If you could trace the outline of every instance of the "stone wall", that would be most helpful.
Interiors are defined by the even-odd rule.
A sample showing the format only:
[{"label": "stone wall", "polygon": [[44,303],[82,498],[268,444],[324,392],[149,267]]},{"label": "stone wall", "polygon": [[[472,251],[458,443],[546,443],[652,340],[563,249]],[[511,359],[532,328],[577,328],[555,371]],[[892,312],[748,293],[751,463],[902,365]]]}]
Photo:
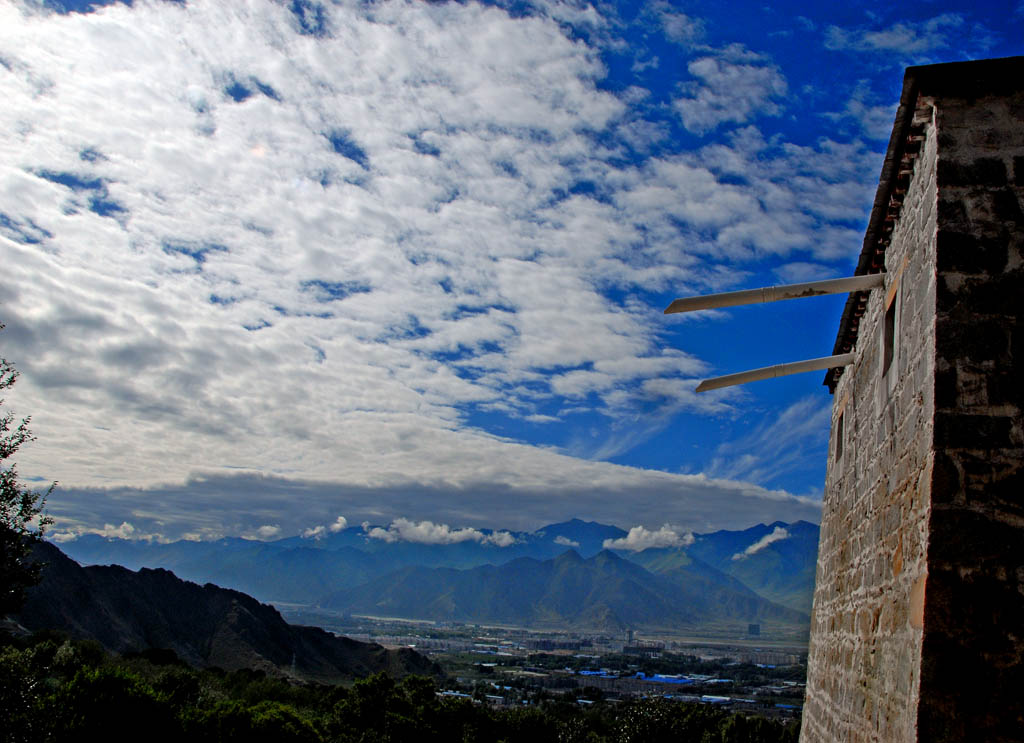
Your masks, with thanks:
[{"label": "stone wall", "polygon": [[876,270],[884,258],[885,290],[850,298],[836,347],[855,345],[855,364],[826,378],[835,395],[814,605],[802,741],[1024,741],[1024,323],[1024,58],[910,68],[858,271]]},{"label": "stone wall", "polygon": [[938,200],[934,468],[919,723],[921,741],[1024,740],[1024,462],[1024,147],[1024,91],[975,98],[971,88],[944,96],[936,110],[938,132]]},{"label": "stone wall", "polygon": [[[934,327],[935,323],[936,143],[932,121],[924,127],[925,138],[886,252],[886,289],[872,292],[859,327],[856,362],[840,379],[834,393],[832,436],[826,482],[809,653],[808,687],[801,741],[879,741],[914,740],[922,637],[922,616],[932,460]],[[883,373],[886,310],[894,309],[892,360],[887,373]]]}]

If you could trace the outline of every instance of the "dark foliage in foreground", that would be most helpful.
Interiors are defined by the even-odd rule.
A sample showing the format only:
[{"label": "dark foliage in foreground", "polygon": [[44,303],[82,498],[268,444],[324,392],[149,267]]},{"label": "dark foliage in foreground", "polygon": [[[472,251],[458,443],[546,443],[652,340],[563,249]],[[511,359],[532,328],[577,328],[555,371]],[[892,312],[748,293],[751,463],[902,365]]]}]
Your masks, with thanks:
[{"label": "dark foliage in foreground", "polygon": [[[15,463],[6,461],[23,445],[33,439],[29,426],[30,418],[25,418],[18,422],[11,411],[3,409],[4,400],[0,397],[0,618],[20,608],[25,599],[27,589],[40,581],[40,567],[28,559],[32,544],[39,541],[52,521],[44,512],[45,500],[54,487],[42,493],[23,487],[18,478]],[[18,371],[5,359],[0,356],[0,393],[14,385],[18,377]]]},{"label": "dark foliage in foreground", "polygon": [[664,740],[682,740],[706,743],[796,743],[797,723],[785,725],[761,718],[735,715],[719,708],[659,700],[596,704],[581,710],[572,700],[548,698],[523,707],[492,707],[466,699],[437,696],[434,679],[412,676],[397,682],[381,673],[348,685],[296,685],[252,671],[194,670],[166,650],[121,656],[107,655],[96,643],[71,641],[52,633],[42,633],[27,642],[6,641],[0,652],[0,743],[85,740],[89,739],[167,741],[325,742],[352,743],[494,741],[537,743],[623,743]]}]

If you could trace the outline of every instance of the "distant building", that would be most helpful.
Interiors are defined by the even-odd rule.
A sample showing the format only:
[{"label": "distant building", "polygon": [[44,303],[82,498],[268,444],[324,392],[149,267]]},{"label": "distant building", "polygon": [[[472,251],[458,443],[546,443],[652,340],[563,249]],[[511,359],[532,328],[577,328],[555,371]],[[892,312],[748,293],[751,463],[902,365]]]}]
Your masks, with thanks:
[{"label": "distant building", "polygon": [[748,624],[748,636],[760,636],[760,624]]},{"label": "distant building", "polygon": [[664,650],[664,643],[655,641],[634,640],[634,644],[628,645],[624,645],[622,649],[623,654],[634,655],[651,658],[657,658],[661,656]]},{"label": "distant building", "polygon": [[830,370],[825,379],[834,396],[831,439],[824,500],[801,741],[1024,741],[1024,416],[1024,57],[909,68],[856,273],[885,273],[884,290],[851,293],[843,314],[834,354],[856,353],[853,365]]},{"label": "distant building", "polygon": [[523,645],[530,650],[546,651],[563,650],[579,650],[592,644],[590,643],[585,643],[578,639],[560,638],[529,638],[524,641]]}]

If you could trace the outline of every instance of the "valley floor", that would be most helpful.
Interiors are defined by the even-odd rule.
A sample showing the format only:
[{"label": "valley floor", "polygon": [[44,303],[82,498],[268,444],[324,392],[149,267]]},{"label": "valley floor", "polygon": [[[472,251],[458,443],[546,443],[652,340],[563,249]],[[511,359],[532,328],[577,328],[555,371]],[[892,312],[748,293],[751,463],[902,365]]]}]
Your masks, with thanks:
[{"label": "valley floor", "polygon": [[539,691],[588,695],[581,705],[597,699],[610,702],[657,697],[726,707],[734,711],[781,719],[797,718],[803,702],[807,646],[790,628],[758,628],[763,636],[744,634],[712,627],[696,636],[667,633],[624,633],[618,637],[599,633],[573,633],[501,626],[433,622],[339,614],[300,605],[277,605],[291,623],[313,624],[354,639],[379,643],[387,647],[412,647],[439,663],[456,683],[451,684],[450,693],[472,695],[496,705],[522,705]]}]

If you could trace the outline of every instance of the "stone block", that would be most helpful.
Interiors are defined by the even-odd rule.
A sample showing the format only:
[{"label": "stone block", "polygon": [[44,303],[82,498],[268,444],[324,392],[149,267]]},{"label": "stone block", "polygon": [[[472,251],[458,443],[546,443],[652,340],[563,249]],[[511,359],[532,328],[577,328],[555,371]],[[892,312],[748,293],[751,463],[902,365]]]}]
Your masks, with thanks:
[{"label": "stone block", "polygon": [[1007,184],[1007,174],[1005,164],[1000,158],[983,157],[970,162],[959,162],[943,158],[937,162],[937,181],[940,187],[947,185],[963,185],[1003,186]]},{"label": "stone block", "polygon": [[960,138],[958,134],[953,131],[944,128],[940,128],[938,135],[938,147],[942,150],[954,150],[960,145]]},{"label": "stone block", "polygon": [[992,212],[996,220],[1007,222],[1013,222],[1017,224],[1024,222],[1024,213],[1021,208],[1020,201],[1015,191],[1009,188],[1004,188],[991,193],[992,205]]},{"label": "stone block", "polygon": [[[1010,362],[1010,338],[1006,328],[1001,320],[977,315],[964,311],[967,302],[960,302],[956,310],[939,318],[936,324],[935,355],[951,362],[965,362],[976,365],[986,362],[1006,363]],[[960,291],[975,294],[980,292],[978,282],[972,282]]]},{"label": "stone block", "polygon": [[1019,315],[1022,302],[1021,289],[1024,285],[1024,270],[1018,268],[992,276],[983,278],[953,273],[942,274],[938,282],[936,296],[936,307],[939,313],[959,311],[981,315],[1001,315],[1009,319]]},{"label": "stone block", "polygon": [[[1017,450],[1010,455],[993,474],[992,481],[986,484],[984,488],[984,494],[989,505],[998,514],[1005,514],[1007,519],[1019,522],[1024,516],[1024,503],[1021,496],[1024,491],[1024,451]],[[1024,569],[1023,559],[1017,569]]]},{"label": "stone block", "polygon": [[943,452],[936,452],[932,471],[931,494],[933,501],[939,503],[948,503],[962,488],[962,480],[960,471],[957,465],[957,460]]},{"label": "stone block", "polygon": [[1019,410],[1024,409],[1024,365],[1014,364],[1014,358],[1012,354],[1006,367],[997,368],[988,373],[985,378],[986,390],[986,396],[989,404],[995,406],[1014,406]]},{"label": "stone block", "polygon": [[974,233],[949,230],[939,230],[937,234],[937,268],[939,272],[953,272],[973,274],[994,274],[1003,271],[1007,264],[1008,254],[1006,247],[1009,237],[1005,234],[995,238],[983,238]]},{"label": "stone block", "polygon": [[[929,524],[929,547],[928,612],[941,607],[943,611],[958,613],[968,611],[967,607],[941,604],[935,591],[946,583],[931,578],[947,568],[958,576],[957,580],[966,581],[970,575],[987,575],[993,566],[1008,561],[1018,563],[1024,554],[1018,528],[1002,520],[998,516],[979,507],[969,508],[936,504],[933,507]],[[975,600],[987,604],[990,598],[978,595]]]},{"label": "stone block", "polygon": [[961,198],[957,195],[944,192],[940,196],[937,208],[937,220],[940,226],[952,228],[956,226],[966,230],[968,224],[967,209]]},{"label": "stone block", "polygon": [[947,367],[940,371],[936,371],[934,375],[934,385],[935,405],[937,409],[953,409],[957,405],[958,395],[957,375],[955,367]]},{"label": "stone block", "polygon": [[1008,443],[1014,421],[1012,417],[977,414],[972,415],[937,411],[935,416],[934,443],[936,449],[945,448],[987,449],[1000,448]]}]

